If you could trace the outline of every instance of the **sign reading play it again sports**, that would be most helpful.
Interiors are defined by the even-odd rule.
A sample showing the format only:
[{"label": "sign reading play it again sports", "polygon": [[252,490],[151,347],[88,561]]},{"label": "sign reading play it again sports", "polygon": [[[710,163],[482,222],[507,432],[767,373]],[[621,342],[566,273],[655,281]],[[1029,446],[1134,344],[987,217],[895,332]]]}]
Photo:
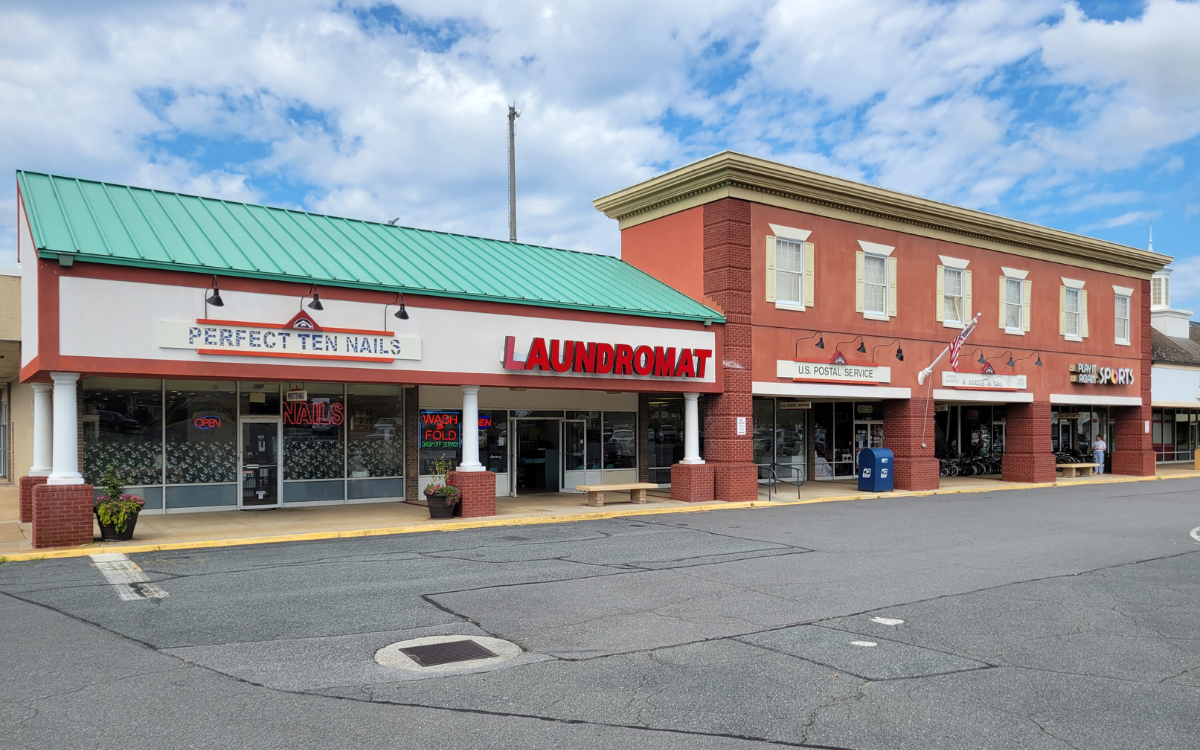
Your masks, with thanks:
[{"label": "sign reading play it again sports", "polygon": [[948,371],[942,371],[942,383],[944,387],[960,389],[981,390],[1002,390],[1007,391],[1024,390],[1027,386],[1027,375],[978,374]]},{"label": "sign reading play it again sports", "polygon": [[777,360],[777,377],[801,381],[817,381],[869,384],[890,383],[890,367],[869,365],[840,364],[825,362],[801,362],[786,360]]},{"label": "sign reading play it again sports", "polygon": [[202,319],[194,322],[163,320],[158,322],[157,343],[162,348],[192,349],[203,355],[230,355],[390,363],[396,360],[421,360],[421,341],[419,337],[396,336],[392,332],[321,327],[302,310],[287,323],[280,325]]}]

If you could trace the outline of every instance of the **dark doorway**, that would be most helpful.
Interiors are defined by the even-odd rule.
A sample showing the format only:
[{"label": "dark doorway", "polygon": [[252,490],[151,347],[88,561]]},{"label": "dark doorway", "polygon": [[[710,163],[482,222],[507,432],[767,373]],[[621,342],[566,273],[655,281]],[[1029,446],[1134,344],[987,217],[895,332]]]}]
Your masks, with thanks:
[{"label": "dark doorway", "polygon": [[542,493],[558,493],[560,489],[560,424],[559,420],[537,419],[516,419],[516,483],[518,495]]}]

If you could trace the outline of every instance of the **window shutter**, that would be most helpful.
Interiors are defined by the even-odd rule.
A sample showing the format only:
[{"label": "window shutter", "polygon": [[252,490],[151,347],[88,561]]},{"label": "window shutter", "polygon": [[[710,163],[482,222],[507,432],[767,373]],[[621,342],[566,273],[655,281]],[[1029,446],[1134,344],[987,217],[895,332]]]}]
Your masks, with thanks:
[{"label": "window shutter", "polygon": [[1089,334],[1088,327],[1087,290],[1080,290],[1080,330],[1081,338],[1087,338]]},{"label": "window shutter", "polygon": [[889,316],[893,317],[897,315],[896,283],[897,269],[897,259],[894,257],[888,257],[887,261],[888,277],[888,312]]},{"label": "window shutter", "polygon": [[1032,293],[1031,294],[1032,280],[1024,280],[1022,283],[1022,330],[1028,333],[1031,329],[1031,318],[1030,314]]},{"label": "window shutter", "polygon": [[776,273],[776,236],[766,236],[766,301],[775,303],[777,290]]},{"label": "window shutter", "polygon": [[944,298],[945,294],[944,287],[944,266],[939,264],[936,268],[936,301],[935,305],[936,315],[936,320],[940,322],[944,321]]},{"label": "window shutter", "polygon": [[963,323],[968,324],[972,317],[972,272],[968,270],[963,270],[963,288],[964,298]]},{"label": "window shutter", "polygon": [[811,307],[814,305],[815,289],[815,247],[814,243],[804,243],[804,255],[803,302],[806,307]]},{"label": "window shutter", "polygon": [[1060,336],[1066,336],[1066,286],[1060,286],[1060,307],[1059,311],[1060,327]]},{"label": "window shutter", "polygon": [[1007,279],[1003,274],[999,278],[999,311],[998,324],[1001,329],[1006,328],[1006,299]]},{"label": "window shutter", "polygon": [[855,293],[856,305],[856,312],[862,313],[865,309],[865,290],[864,286],[865,282],[865,273],[864,269],[865,263],[865,255],[863,251],[858,251],[856,254],[856,289]]}]

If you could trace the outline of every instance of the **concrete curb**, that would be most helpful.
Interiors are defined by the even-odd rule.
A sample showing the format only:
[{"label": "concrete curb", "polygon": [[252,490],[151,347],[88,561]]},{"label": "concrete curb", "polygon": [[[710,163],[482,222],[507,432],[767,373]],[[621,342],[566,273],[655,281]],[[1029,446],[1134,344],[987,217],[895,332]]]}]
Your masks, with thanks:
[{"label": "concrete curb", "polygon": [[499,527],[551,524],[647,515],[700,512],[729,509],[766,508],[873,499],[920,497],[936,495],[969,494],[1062,487],[1066,488],[1100,483],[1111,484],[1194,478],[1194,475],[1158,475],[1150,477],[1122,477],[1107,474],[1105,478],[1070,484],[1046,483],[1024,483],[1001,486],[953,488],[913,492],[862,493],[810,499],[776,501],[716,502],[665,508],[625,508],[584,513],[520,518],[482,518],[477,520],[444,522],[436,525],[413,525],[350,530],[207,540],[199,540],[138,545],[106,545],[96,542],[84,546],[17,553],[0,556],[0,562],[14,562],[81,557],[104,551],[115,551],[127,554],[188,549],[201,549],[305,541],[339,539]]}]

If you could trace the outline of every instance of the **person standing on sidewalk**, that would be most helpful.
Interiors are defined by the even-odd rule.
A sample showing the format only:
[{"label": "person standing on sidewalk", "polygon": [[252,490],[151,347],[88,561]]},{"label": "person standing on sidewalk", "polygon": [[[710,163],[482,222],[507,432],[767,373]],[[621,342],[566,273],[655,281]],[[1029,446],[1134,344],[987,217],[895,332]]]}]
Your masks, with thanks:
[{"label": "person standing on sidewalk", "polygon": [[1097,465],[1092,472],[1095,474],[1104,474],[1104,456],[1107,446],[1101,435],[1097,436],[1091,447],[1092,447],[1094,461]]}]

